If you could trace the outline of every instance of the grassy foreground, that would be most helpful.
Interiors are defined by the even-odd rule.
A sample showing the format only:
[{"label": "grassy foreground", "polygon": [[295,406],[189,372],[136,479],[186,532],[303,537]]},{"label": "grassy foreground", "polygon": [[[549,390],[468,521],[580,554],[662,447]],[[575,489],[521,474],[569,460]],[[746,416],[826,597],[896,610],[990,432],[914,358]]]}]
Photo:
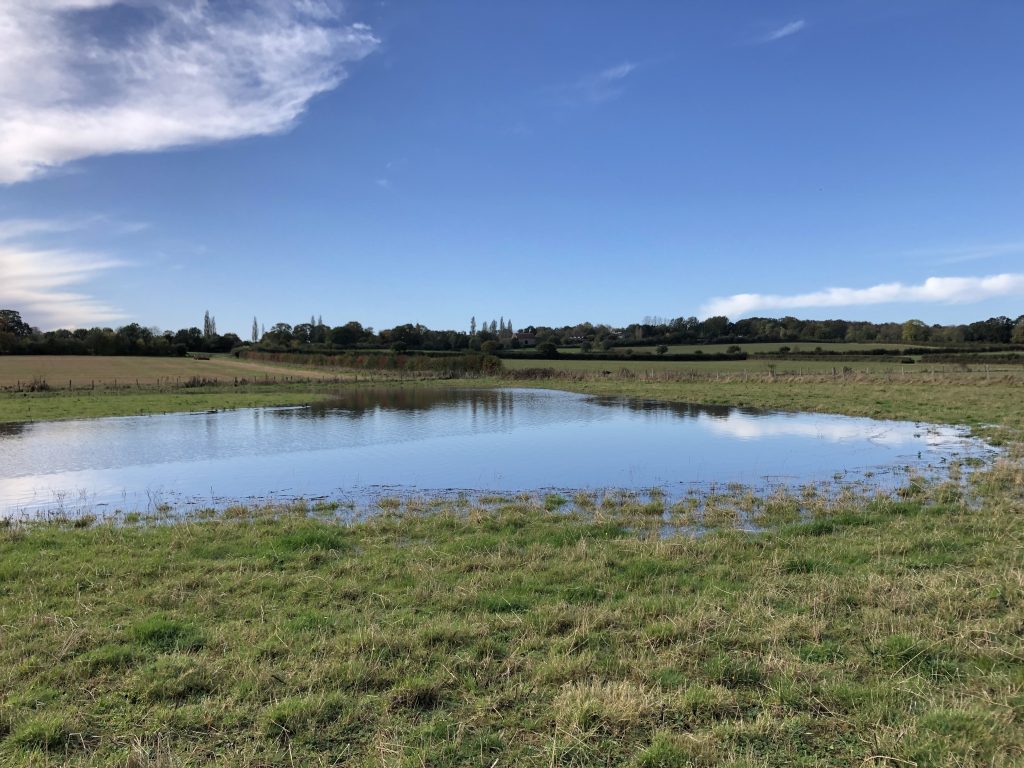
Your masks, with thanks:
[{"label": "grassy foreground", "polygon": [[7,765],[703,766],[860,765],[1012,766],[1024,759],[1024,581],[1022,577],[1024,474],[1016,461],[980,476],[981,508],[972,508],[949,486],[897,500],[851,501],[819,506],[801,523],[790,500],[768,500],[760,507],[769,532],[752,536],[722,527],[701,538],[645,535],[645,505],[601,505],[573,515],[546,510],[544,503],[510,500],[486,509],[428,513],[398,511],[354,527],[321,520],[307,510],[242,511],[188,524],[120,527],[52,523],[0,531],[0,763]]}]

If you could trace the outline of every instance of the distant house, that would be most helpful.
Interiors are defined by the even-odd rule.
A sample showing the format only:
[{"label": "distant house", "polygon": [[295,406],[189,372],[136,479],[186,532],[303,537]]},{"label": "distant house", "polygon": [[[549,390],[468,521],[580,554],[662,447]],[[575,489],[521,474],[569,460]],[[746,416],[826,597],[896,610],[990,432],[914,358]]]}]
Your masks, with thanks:
[{"label": "distant house", "polygon": [[535,334],[526,332],[520,332],[514,334],[512,338],[518,341],[521,346],[528,347],[535,346],[537,343],[537,339]]}]

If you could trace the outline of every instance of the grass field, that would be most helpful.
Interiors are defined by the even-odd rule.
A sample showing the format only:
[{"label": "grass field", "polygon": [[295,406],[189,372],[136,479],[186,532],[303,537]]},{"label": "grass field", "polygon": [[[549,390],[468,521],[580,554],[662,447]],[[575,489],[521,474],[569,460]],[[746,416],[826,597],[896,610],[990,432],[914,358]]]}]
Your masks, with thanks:
[{"label": "grass field", "polygon": [[[538,381],[479,380],[478,385],[547,386],[591,393],[962,423],[1007,446],[1008,459],[975,475],[968,485],[910,483],[898,497],[753,496],[737,490],[670,509],[657,494],[635,498],[495,498],[477,505],[385,500],[379,517],[357,526],[335,523],[330,505],[228,510],[178,524],[61,522],[0,526],[0,764],[100,766],[614,766],[1015,766],[1024,763],[1024,410],[1020,376],[926,375],[699,377],[680,380],[566,376]],[[219,387],[193,393],[214,403],[241,396],[322,398],[335,384],[305,382],[255,388]],[[0,395],[0,419],[20,400],[75,414],[75,393]],[[711,529],[704,536],[658,536],[665,517]],[[741,508],[765,529],[757,535],[734,530]],[[112,391],[92,395],[100,405],[143,394]],[[407,382],[405,386],[444,386],[445,382]]]},{"label": "grass field", "polygon": [[213,379],[231,383],[235,378],[262,381],[269,377],[298,377],[314,379],[336,376],[336,373],[239,360],[228,356],[217,356],[205,361],[193,358],[73,356],[7,356],[0,357],[0,388],[9,388],[35,380],[46,381],[52,388],[65,389],[70,385],[75,389],[87,388],[94,384],[101,387],[111,386],[116,382],[120,385],[155,385],[185,381],[193,377]]},{"label": "grass field", "polygon": [[[0,356],[0,423],[22,421],[134,415],[249,407],[305,404],[327,396],[339,386],[366,380],[391,381],[409,377],[383,372],[372,373],[316,369],[242,361],[225,355],[201,361],[187,358],[55,356]],[[51,389],[33,392],[13,391],[20,381],[23,386],[33,380],[46,382]],[[183,386],[194,377],[211,383],[201,386]]]}]

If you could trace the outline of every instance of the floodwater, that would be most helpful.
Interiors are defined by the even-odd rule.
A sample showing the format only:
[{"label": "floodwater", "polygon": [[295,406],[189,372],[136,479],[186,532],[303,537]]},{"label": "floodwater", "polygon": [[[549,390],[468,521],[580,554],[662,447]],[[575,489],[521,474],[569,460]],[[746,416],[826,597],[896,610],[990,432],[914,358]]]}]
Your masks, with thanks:
[{"label": "floodwater", "polygon": [[414,387],[353,390],[336,400],[302,408],[276,408],[0,425],[0,516],[148,511],[169,507],[183,511],[242,502],[324,498],[360,504],[387,495],[430,495],[578,489],[662,489],[671,499],[698,487],[734,483],[761,488],[833,481],[895,487],[908,472],[939,472],[950,461],[992,452],[962,428],[804,413],[787,413],[598,397],[535,389],[476,390]]}]

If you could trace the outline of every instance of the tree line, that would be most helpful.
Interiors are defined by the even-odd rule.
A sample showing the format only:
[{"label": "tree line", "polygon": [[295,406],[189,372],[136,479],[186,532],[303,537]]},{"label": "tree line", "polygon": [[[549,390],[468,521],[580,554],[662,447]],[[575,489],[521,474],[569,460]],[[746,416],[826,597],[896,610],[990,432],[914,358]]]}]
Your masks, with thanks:
[{"label": "tree line", "polygon": [[131,355],[179,356],[191,353],[234,352],[247,347],[270,352],[356,350],[494,352],[528,346],[543,354],[560,346],[577,345],[587,351],[608,351],[615,347],[656,346],[675,344],[732,344],[762,342],[848,342],[946,346],[985,344],[1024,344],[1024,314],[1014,319],[1002,316],[960,325],[928,325],[914,318],[901,323],[879,323],[839,320],[803,320],[789,316],[778,318],[753,317],[732,321],[723,316],[713,317],[645,318],[644,322],[617,328],[603,324],[583,323],[558,327],[529,325],[514,331],[511,320],[470,321],[468,330],[436,330],[417,323],[408,323],[377,331],[354,320],[334,327],[324,323],[320,315],[295,325],[279,322],[266,329],[254,316],[249,340],[244,340],[234,333],[217,333],[216,318],[206,311],[202,326],[171,331],[132,323],[116,328],[103,327],[66,329],[42,332],[26,323],[16,309],[0,309],[0,354]]},{"label": "tree line", "polygon": [[197,352],[228,352],[242,345],[242,341],[235,333],[217,334],[214,319],[207,313],[203,329],[193,327],[172,331],[131,323],[114,329],[107,327],[64,329],[42,332],[28,325],[17,310],[0,309],[0,354],[102,355],[179,356]]}]

